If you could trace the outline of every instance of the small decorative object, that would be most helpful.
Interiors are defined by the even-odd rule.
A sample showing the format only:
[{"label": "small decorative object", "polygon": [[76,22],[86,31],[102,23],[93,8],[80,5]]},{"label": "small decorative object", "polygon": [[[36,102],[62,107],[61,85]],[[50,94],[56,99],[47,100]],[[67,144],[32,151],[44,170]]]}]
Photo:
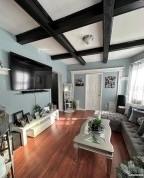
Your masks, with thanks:
[{"label": "small decorative object", "polygon": [[99,133],[103,130],[103,126],[101,124],[102,121],[100,117],[96,117],[95,119],[89,121],[88,124],[88,130],[91,134],[91,132],[94,133]]},{"label": "small decorative object", "polygon": [[29,112],[25,114],[25,115],[26,120],[29,124],[33,119]]},{"label": "small decorative object", "polygon": [[48,105],[46,105],[50,108],[48,109],[51,110],[53,109],[53,104],[52,103],[48,103]]},{"label": "small decorative object", "polygon": [[116,76],[107,76],[109,77],[105,77],[105,88],[115,88],[116,78]]},{"label": "small decorative object", "polygon": [[5,68],[0,60],[0,75],[8,75],[8,71],[11,70],[9,68]]},{"label": "small decorative object", "polygon": [[87,45],[89,45],[92,40],[93,42],[94,38],[92,34],[86,34],[88,35],[84,35],[82,38],[83,42]]},{"label": "small decorative object", "polygon": [[40,119],[40,113],[38,112],[35,113],[35,118],[38,119]]},{"label": "small decorative object", "polygon": [[49,113],[50,112],[50,108],[51,107],[47,106],[43,108],[44,113]]},{"label": "small decorative object", "polygon": [[3,68],[3,65],[1,61],[0,62],[0,68]]},{"label": "small decorative object", "polygon": [[139,178],[143,178],[144,176],[144,155],[139,155],[141,156],[137,156],[133,158],[134,159],[127,162],[119,164],[121,165],[117,168],[117,177],[120,178],[134,178],[132,177]]},{"label": "small decorative object", "polygon": [[84,80],[81,78],[77,79],[75,81],[75,86],[84,86]]},{"label": "small decorative object", "polygon": [[33,113],[39,112],[38,113],[40,114],[42,111],[42,109],[38,104],[34,106],[33,109]]}]

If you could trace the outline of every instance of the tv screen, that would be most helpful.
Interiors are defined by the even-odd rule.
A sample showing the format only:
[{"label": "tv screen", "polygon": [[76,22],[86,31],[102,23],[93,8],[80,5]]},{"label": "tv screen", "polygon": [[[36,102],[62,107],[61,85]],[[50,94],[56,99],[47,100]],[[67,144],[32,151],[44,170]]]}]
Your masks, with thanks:
[{"label": "tv screen", "polygon": [[52,68],[48,66],[41,63],[37,62],[25,57],[11,52],[9,56],[9,66],[11,70],[10,73],[11,89],[14,90],[22,91],[27,90],[33,90],[46,89],[50,89],[52,84]]}]

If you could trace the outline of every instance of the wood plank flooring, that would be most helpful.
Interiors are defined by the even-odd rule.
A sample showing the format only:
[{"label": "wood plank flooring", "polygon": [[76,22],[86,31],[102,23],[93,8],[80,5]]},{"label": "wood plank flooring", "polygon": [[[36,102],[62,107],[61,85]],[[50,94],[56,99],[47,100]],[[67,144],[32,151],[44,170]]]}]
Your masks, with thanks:
[{"label": "wood plank flooring", "polygon": [[[78,111],[72,114],[60,114],[60,120],[58,121],[45,131],[35,138],[29,139],[27,146],[21,147],[14,152],[15,176],[17,178],[106,178],[106,159],[102,156],[96,155],[93,153],[91,153],[80,149],[79,162],[75,163],[73,159],[74,158],[73,139],[79,132],[81,124],[84,122],[87,117],[92,115],[94,113],[91,111]],[[122,136],[118,133],[113,133],[112,136],[111,141],[114,147],[115,152],[113,161],[112,166],[111,178],[116,178],[116,168],[119,164],[121,162],[129,159],[128,153],[125,146]]]}]

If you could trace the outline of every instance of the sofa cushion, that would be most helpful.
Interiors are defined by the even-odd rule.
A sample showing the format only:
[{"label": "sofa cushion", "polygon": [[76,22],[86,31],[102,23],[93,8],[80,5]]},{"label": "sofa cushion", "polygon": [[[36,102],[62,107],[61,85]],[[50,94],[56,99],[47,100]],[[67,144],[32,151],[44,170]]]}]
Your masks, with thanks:
[{"label": "sofa cushion", "polygon": [[144,120],[143,122],[140,126],[137,132],[139,136],[142,136],[144,133]]},{"label": "sofa cushion", "polygon": [[132,106],[129,106],[127,113],[127,118],[130,118],[132,111]]},{"label": "sofa cushion", "polygon": [[137,129],[138,131],[139,126],[133,123],[126,121],[124,122],[122,122],[122,134],[125,141],[125,143],[127,147],[129,153],[131,157],[138,154],[143,153],[144,153],[144,142],[142,138],[137,134]]},{"label": "sofa cushion", "polygon": [[[110,120],[110,124],[111,128],[113,131],[117,131],[120,132],[121,128],[121,122],[127,120],[127,117],[124,115],[119,113],[115,113],[107,111],[103,111],[101,112],[101,116],[103,119],[107,119]],[[99,111],[95,111],[95,114],[93,115],[98,116],[99,115]]]},{"label": "sofa cushion", "polygon": [[144,117],[140,117],[137,119],[137,123],[140,125],[143,123],[144,119]]},{"label": "sofa cushion", "polygon": [[130,104],[127,104],[126,106],[125,115],[128,117],[126,118],[130,118],[131,114],[133,109],[138,109],[136,110],[143,111],[144,113],[144,109],[142,108],[141,108],[134,106],[130,106]]},{"label": "sofa cushion", "polygon": [[139,117],[143,117],[144,116],[144,112],[136,109],[132,109],[132,111],[131,115],[129,119],[130,122],[137,124],[137,121]]}]

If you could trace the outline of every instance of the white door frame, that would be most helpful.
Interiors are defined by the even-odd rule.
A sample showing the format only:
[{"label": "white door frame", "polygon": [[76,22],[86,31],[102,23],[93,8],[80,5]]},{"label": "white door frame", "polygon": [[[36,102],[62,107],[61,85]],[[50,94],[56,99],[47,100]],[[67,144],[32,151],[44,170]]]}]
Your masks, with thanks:
[{"label": "white door frame", "polygon": [[[101,83],[103,86],[103,73],[108,72],[118,72],[118,84],[117,91],[117,95],[121,94],[121,79],[123,78],[122,75],[123,72],[125,67],[116,67],[114,68],[108,68],[96,69],[86,70],[70,71],[71,73],[71,79],[73,87],[73,98],[74,96],[74,75],[77,74],[88,74],[97,73],[101,73],[102,77],[102,81]],[[100,100],[101,104],[101,109],[102,107],[102,86],[101,89],[101,102]]]}]

